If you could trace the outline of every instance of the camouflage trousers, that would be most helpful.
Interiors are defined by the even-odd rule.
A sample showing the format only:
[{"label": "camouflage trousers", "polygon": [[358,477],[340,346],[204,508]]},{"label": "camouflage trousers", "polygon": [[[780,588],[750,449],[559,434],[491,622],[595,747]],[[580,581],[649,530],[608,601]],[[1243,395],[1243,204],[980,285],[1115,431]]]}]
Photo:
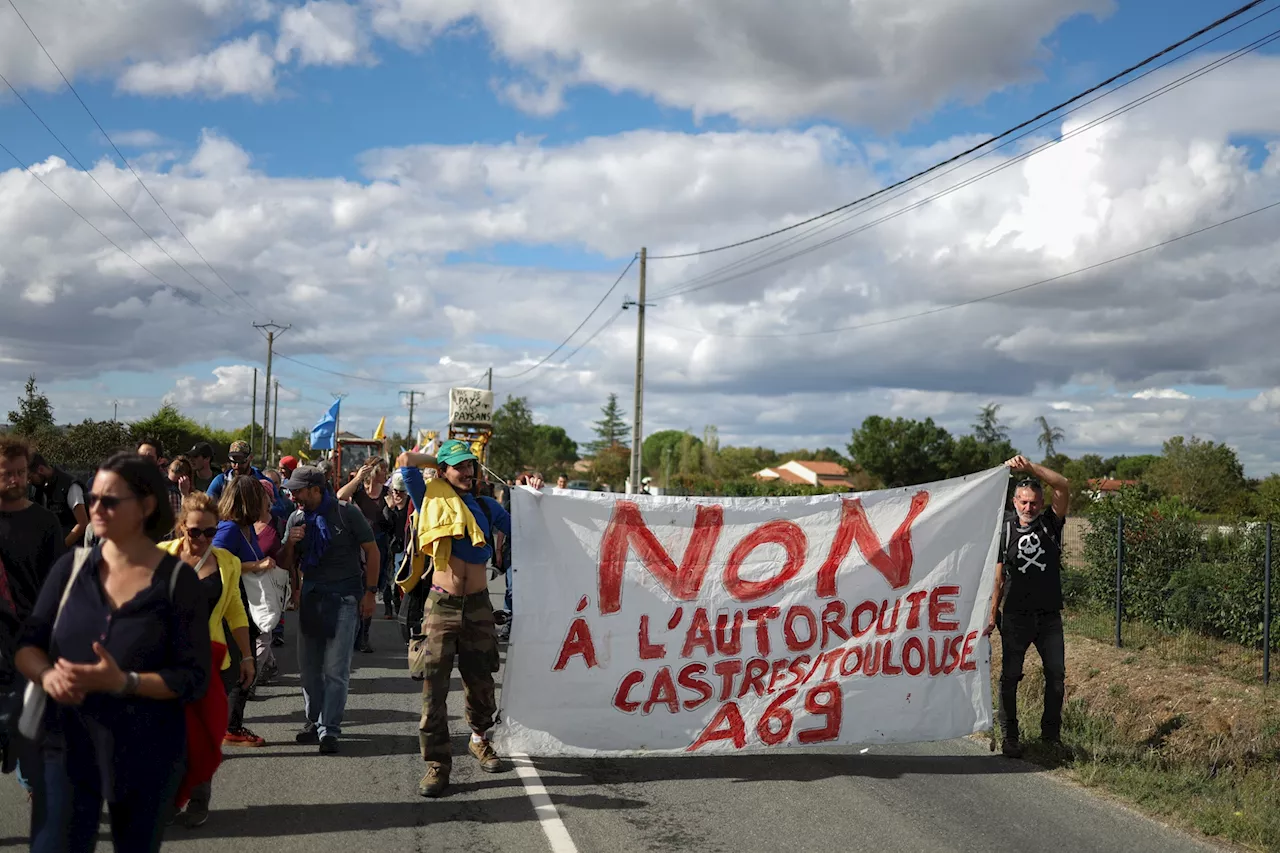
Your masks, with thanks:
[{"label": "camouflage trousers", "polygon": [[494,675],[498,669],[499,655],[493,609],[487,591],[465,596],[450,596],[432,589],[425,604],[422,630],[426,655],[421,716],[419,728],[420,747],[423,760],[450,767],[452,754],[448,725],[447,700],[455,659],[463,682],[466,719],[473,732],[482,734],[493,726],[497,714]]}]

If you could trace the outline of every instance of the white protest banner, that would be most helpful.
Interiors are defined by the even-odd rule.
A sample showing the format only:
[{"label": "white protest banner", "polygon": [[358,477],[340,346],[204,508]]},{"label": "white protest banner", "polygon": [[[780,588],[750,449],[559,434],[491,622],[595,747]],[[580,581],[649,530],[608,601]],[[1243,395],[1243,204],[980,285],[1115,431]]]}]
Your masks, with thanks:
[{"label": "white protest banner", "polygon": [[491,390],[463,387],[452,387],[450,391],[449,424],[484,425],[491,424],[493,411],[493,394]]},{"label": "white protest banner", "polygon": [[513,490],[513,565],[518,568],[513,633],[501,697],[502,721],[494,733],[500,750],[537,756],[731,752],[784,747],[939,740],[981,731],[991,725],[989,646],[983,637],[1009,472],[1003,467],[962,478],[902,489],[796,498],[659,497],[519,488]]}]

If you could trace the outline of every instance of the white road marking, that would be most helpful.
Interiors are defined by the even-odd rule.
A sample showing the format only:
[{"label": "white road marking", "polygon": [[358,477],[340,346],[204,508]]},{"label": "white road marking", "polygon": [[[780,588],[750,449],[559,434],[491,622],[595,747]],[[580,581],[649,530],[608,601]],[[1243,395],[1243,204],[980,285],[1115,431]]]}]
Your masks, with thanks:
[{"label": "white road marking", "polygon": [[530,758],[523,753],[514,753],[509,756],[520,779],[533,805],[535,813],[548,840],[552,853],[577,853],[577,848],[562,821]]}]

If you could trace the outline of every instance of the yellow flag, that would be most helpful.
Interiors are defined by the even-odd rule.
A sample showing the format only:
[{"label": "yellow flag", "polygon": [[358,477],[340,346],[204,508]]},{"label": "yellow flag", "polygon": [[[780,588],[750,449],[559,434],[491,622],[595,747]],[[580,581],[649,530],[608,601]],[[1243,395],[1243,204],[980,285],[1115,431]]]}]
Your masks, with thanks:
[{"label": "yellow flag", "polygon": [[385,416],[380,420],[379,424],[372,437],[375,440],[383,440],[385,437],[384,431],[385,427]]}]

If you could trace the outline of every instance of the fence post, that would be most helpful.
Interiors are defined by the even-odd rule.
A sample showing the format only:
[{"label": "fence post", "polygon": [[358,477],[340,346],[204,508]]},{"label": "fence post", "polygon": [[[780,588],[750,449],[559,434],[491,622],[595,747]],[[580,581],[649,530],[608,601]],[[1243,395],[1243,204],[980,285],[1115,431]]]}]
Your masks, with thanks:
[{"label": "fence post", "polygon": [[1122,621],[1123,611],[1122,602],[1123,580],[1124,550],[1124,525],[1123,514],[1117,516],[1117,554],[1115,604],[1115,644],[1117,648],[1122,648]]},{"label": "fence post", "polygon": [[1268,520],[1265,530],[1264,565],[1263,642],[1263,686],[1269,685],[1270,669],[1271,629],[1271,589],[1272,567],[1272,523]]}]

